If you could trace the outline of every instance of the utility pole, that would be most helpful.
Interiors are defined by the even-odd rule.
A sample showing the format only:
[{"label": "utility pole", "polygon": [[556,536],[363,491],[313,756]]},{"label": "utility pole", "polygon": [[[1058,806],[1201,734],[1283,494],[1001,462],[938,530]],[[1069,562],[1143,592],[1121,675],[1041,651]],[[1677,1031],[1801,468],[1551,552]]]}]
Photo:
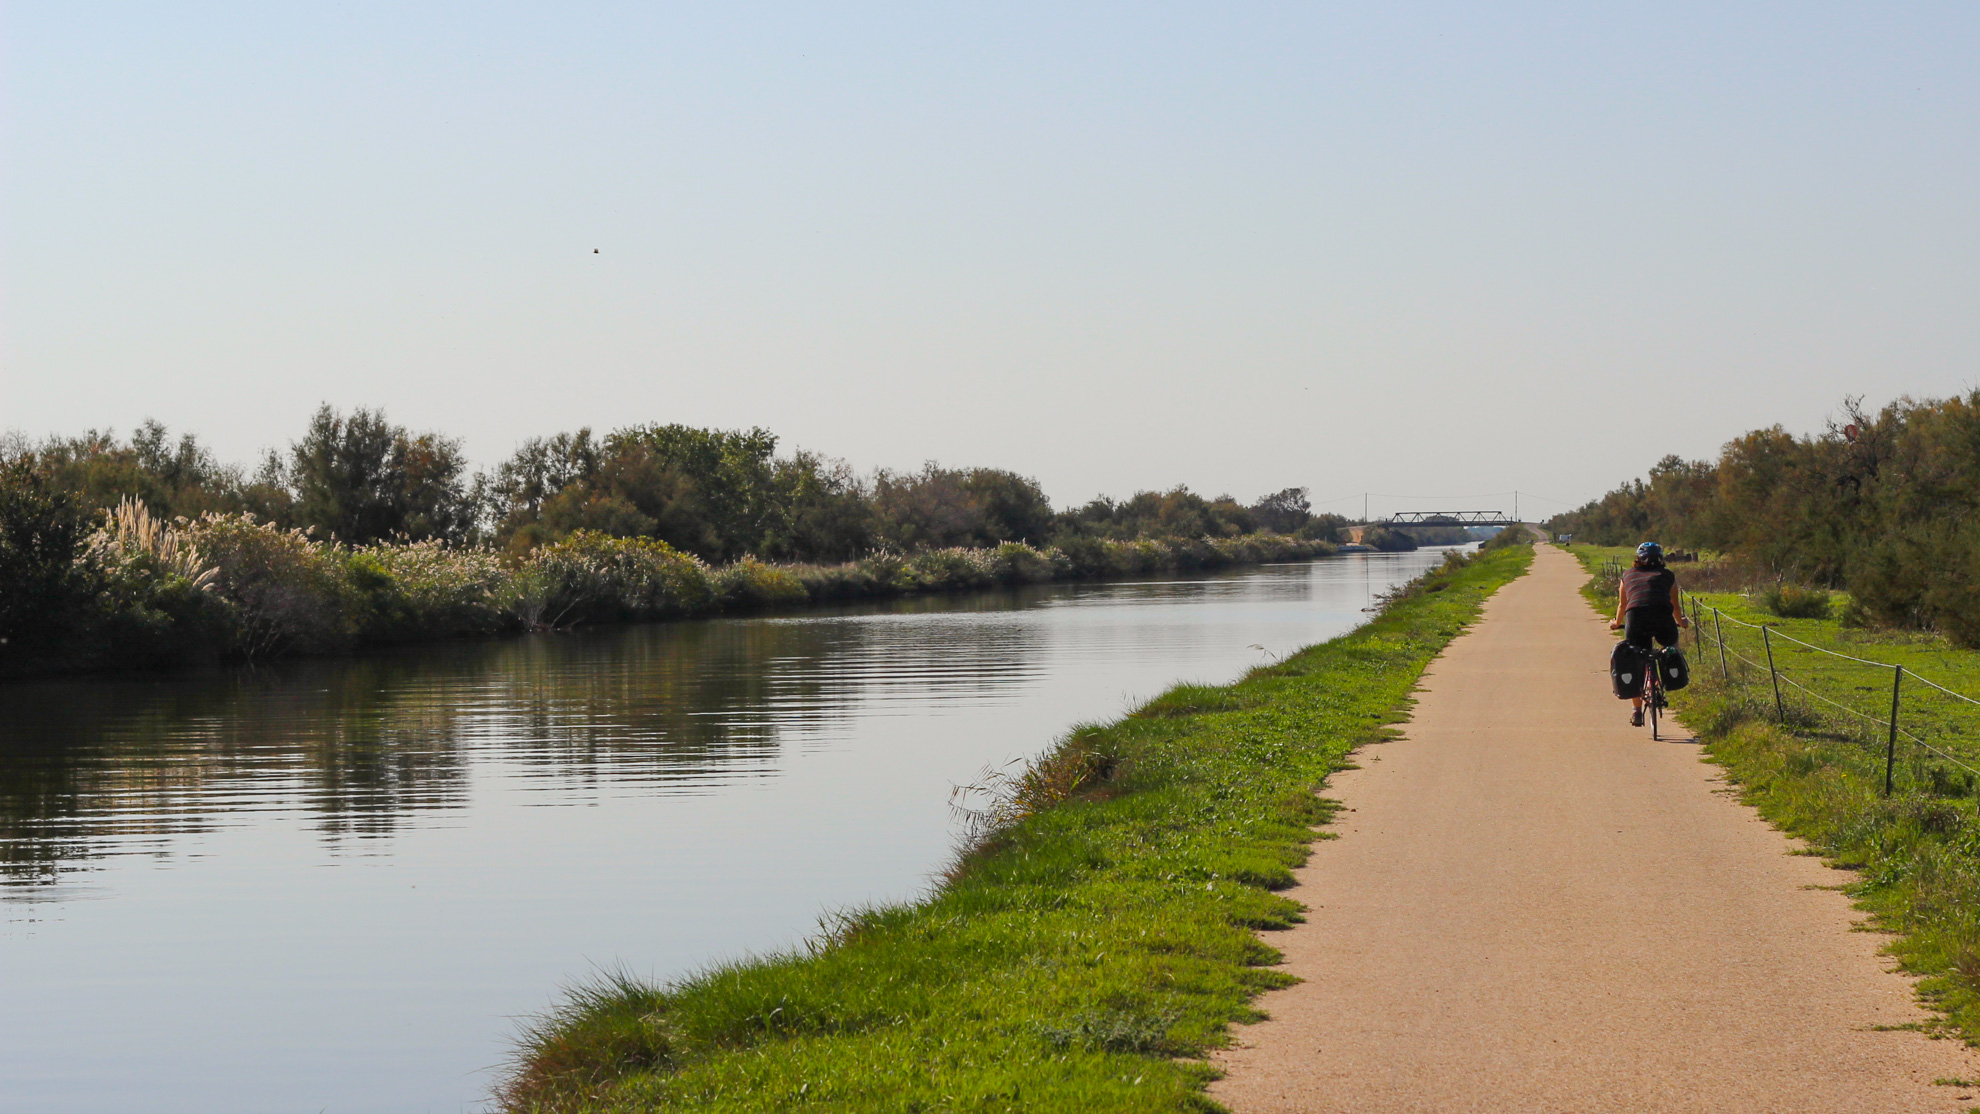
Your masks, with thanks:
[{"label": "utility pole", "polygon": [[1515,489],[1514,494],[1514,515],[1513,517],[1516,524],[1520,521],[1518,511],[1518,497],[1519,493]]},{"label": "utility pole", "polygon": [[1364,492],[1364,513],[1363,520],[1364,524],[1368,523],[1368,493]]}]

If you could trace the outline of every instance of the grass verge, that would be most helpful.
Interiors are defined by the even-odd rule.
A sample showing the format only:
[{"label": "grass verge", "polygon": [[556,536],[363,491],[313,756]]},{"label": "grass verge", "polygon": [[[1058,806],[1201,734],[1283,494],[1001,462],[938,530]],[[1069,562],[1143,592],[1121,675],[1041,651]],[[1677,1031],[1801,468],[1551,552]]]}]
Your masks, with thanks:
[{"label": "grass verge", "polygon": [[1220,687],[1181,685],[1115,723],[1081,728],[998,792],[987,830],[926,900],[841,916],[804,951],[727,964],[662,987],[611,976],[572,991],[562,1007],[530,1027],[498,1095],[507,1111],[779,1110],[809,1107],[855,1111],[1199,1111],[1217,1109],[1202,1093],[1214,1072],[1200,1054],[1225,1042],[1229,1024],[1254,1019],[1253,996],[1290,981],[1255,930],[1287,927],[1301,917],[1300,905],[1283,895],[1330,807],[1313,793],[1358,744],[1388,737],[1425,665],[1476,615],[1484,599],[1527,568],[1532,550],[1515,546],[1447,564],[1401,591],[1372,623]]},{"label": "grass verge", "polygon": [[[1794,638],[1870,661],[1897,664],[1961,692],[1980,697],[1980,652],[1959,649],[1934,634],[1846,627],[1834,618],[1786,618],[1768,613],[1738,593],[1705,593],[1696,602],[1722,610],[1728,652],[1722,667],[1709,618],[1702,644],[1686,634],[1694,684],[1671,697],[1675,711],[1706,744],[1706,752],[1762,816],[1853,876],[1845,888],[1875,929],[1893,934],[1886,949],[1908,973],[1920,976],[1919,995],[1946,1018],[1936,1031],[1980,1044],[1980,816],[1976,816],[1976,781],[1966,766],[1980,766],[1980,709],[1915,684],[1906,690],[1898,722],[1934,749],[1900,736],[1892,795],[1883,795],[1888,729],[1869,721],[1889,715],[1892,670],[1834,659],[1774,637],[1775,665],[1797,684],[1784,686],[1777,706],[1759,633],[1731,621],[1765,625]],[[1599,613],[1613,614],[1615,588],[1601,574],[1614,549],[1574,546],[1592,577],[1586,592]]]}]

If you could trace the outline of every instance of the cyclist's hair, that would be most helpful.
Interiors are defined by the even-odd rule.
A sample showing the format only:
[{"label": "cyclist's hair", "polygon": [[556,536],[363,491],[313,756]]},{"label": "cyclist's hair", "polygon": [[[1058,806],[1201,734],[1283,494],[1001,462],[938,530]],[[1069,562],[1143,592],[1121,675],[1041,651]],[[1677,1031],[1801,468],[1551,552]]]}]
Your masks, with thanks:
[{"label": "cyclist's hair", "polygon": [[1633,567],[1637,569],[1660,569],[1665,567],[1664,557],[1660,553],[1653,556],[1639,556],[1635,558]]}]

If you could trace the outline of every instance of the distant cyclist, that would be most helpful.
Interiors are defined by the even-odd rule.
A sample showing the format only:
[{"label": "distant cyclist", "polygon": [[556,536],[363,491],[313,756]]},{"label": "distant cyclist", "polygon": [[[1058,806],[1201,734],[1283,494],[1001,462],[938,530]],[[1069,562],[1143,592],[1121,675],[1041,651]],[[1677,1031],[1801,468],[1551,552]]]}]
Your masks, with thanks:
[{"label": "distant cyclist", "polygon": [[[1652,652],[1652,639],[1665,646],[1675,646],[1679,639],[1679,628],[1690,626],[1689,619],[1683,614],[1674,574],[1665,567],[1662,548],[1657,542],[1643,542],[1637,549],[1633,567],[1622,575],[1617,613],[1609,629],[1623,629],[1626,642],[1637,648],[1648,659]],[[1641,726],[1644,721],[1644,700],[1640,694],[1633,698],[1632,726]]]}]

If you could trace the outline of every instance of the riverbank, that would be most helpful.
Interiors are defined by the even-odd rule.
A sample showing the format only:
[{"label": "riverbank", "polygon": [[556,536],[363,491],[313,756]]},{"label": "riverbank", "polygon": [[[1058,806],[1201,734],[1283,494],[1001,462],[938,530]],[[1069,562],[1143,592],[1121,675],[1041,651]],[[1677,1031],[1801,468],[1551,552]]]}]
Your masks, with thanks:
[{"label": "riverbank", "polygon": [[716,567],[657,540],[581,531],[512,559],[489,549],[448,547],[436,542],[341,546],[237,514],[163,522],[132,501],[120,508],[90,540],[65,580],[35,589],[64,600],[65,628],[35,628],[34,637],[0,642],[0,678],[167,668],[193,664],[341,653],[379,646],[506,635],[524,631],[741,613],[767,608],[1313,559],[1336,552],[1332,543],[1265,533],[1211,538],[1071,539],[1058,547],[1019,544],[878,554],[839,564],[777,564],[747,558]]},{"label": "riverbank", "polygon": [[[1887,950],[1907,972],[1921,977],[1919,996],[1945,1016],[1947,1028],[1970,1043],[1980,1043],[1980,820],[1975,814],[1980,707],[1931,690],[1917,676],[1980,698],[1980,652],[1960,649],[1941,636],[1915,631],[1850,628],[1834,617],[1790,618],[1764,612],[1742,592],[1708,592],[1689,598],[1694,619],[1719,608],[1719,622],[1698,623],[1684,638],[1694,683],[1671,700],[1683,723],[1707,744],[1707,754],[1767,820],[1850,874],[1847,892],[1877,930],[1893,934]],[[1613,580],[1605,579],[1603,565],[1612,558],[1627,561],[1628,549],[1574,546],[1591,579],[1585,593],[1601,614],[1614,613]],[[1893,671],[1868,662],[1904,665],[1914,678],[1905,690],[1891,796],[1883,795]],[[1771,627],[1778,665],[1788,677],[1777,706],[1758,626]],[[1678,567],[1679,585],[1712,579],[1709,566]],[[1778,637],[1782,634],[1862,660],[1849,661],[1810,651]],[[1830,615],[1846,613],[1847,599],[1829,600]],[[1728,651],[1722,662],[1718,652],[1721,631]]]},{"label": "riverbank", "polygon": [[1199,1055],[1225,1041],[1228,1024],[1252,1017],[1251,998],[1284,980],[1254,929],[1293,923],[1300,908],[1274,891],[1286,886],[1328,808],[1310,792],[1359,744],[1388,735],[1424,666],[1532,556],[1524,546],[1457,558],[1400,592],[1372,623],[1221,687],[1180,686],[1113,724],[1080,728],[1018,778],[993,780],[975,806],[987,830],[926,901],[846,914],[804,952],[723,965],[661,988],[618,977],[572,991],[563,1007],[531,1028],[500,1092],[508,1110],[601,1110],[677,1107],[745,1111],[820,1101],[855,1110],[979,1109],[1200,1110],[1211,1070]]}]

